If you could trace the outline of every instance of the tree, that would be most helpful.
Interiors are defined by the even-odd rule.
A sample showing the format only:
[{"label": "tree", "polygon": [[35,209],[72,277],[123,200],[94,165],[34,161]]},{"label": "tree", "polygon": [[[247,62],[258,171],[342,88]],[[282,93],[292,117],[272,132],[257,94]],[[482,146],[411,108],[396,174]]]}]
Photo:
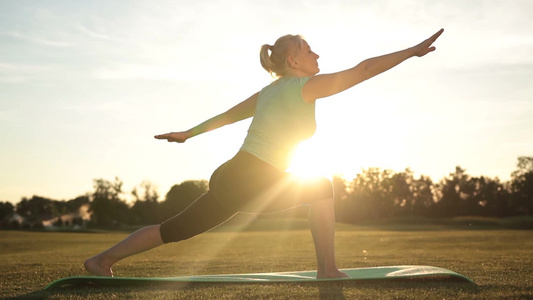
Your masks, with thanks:
[{"label": "tree", "polygon": [[34,196],[30,199],[24,198],[16,205],[16,212],[25,219],[25,221],[32,225],[42,223],[43,219],[44,220],[50,219],[58,215],[57,208],[53,200],[38,196]]},{"label": "tree", "polygon": [[147,181],[144,181],[138,186],[133,189],[132,194],[136,199],[134,204],[130,210],[132,217],[132,224],[152,224],[156,223],[160,221],[159,214],[159,204],[158,202],[159,196],[155,187],[153,184]]},{"label": "tree", "polygon": [[412,209],[416,201],[413,185],[415,181],[414,174],[408,167],[404,172],[394,173],[391,177],[386,179],[389,186],[389,192],[391,199],[393,202],[393,210],[391,214],[396,216],[400,215],[404,216],[408,215],[412,215]]},{"label": "tree", "polygon": [[437,196],[435,191],[435,187],[430,177],[421,175],[418,180],[414,181],[412,187],[413,191],[413,195],[415,199],[411,206],[410,210],[412,215],[421,216],[428,216],[431,210],[435,204],[437,200]]},{"label": "tree", "polygon": [[163,219],[167,219],[178,213],[182,211],[201,195],[208,190],[208,180],[189,180],[176,185],[172,186],[168,193],[167,193],[165,201],[161,205],[161,214],[160,214]]},{"label": "tree", "polygon": [[438,217],[451,217],[459,215],[461,208],[461,197],[460,193],[461,189],[461,183],[466,181],[468,177],[465,172],[466,170],[462,169],[461,167],[457,166],[455,172],[450,174],[449,177],[442,179],[437,186],[438,189],[439,201],[435,204],[434,215]]},{"label": "tree", "polygon": [[96,226],[102,227],[115,226],[126,222],[128,218],[129,208],[125,201],[121,200],[122,188],[123,183],[117,178],[115,178],[115,182],[111,182],[103,179],[98,179],[94,180],[94,186],[95,190],[92,196],[93,197],[89,211],[92,213],[91,223]]},{"label": "tree", "polygon": [[85,195],[79,196],[74,199],[65,202],[66,211],[69,213],[78,213],[81,206],[85,204],[90,203],[90,195],[89,194]]},{"label": "tree", "polygon": [[509,204],[509,193],[505,186],[500,182],[498,178],[494,179],[482,176],[477,183],[477,187],[479,191],[479,203],[482,208],[481,211],[483,215],[493,217],[506,217],[512,214]]},{"label": "tree", "polygon": [[382,171],[378,168],[370,168],[365,170],[354,178],[350,186],[351,193],[348,198],[354,210],[351,215],[352,221],[353,222],[372,219],[376,219],[391,216],[395,202],[391,196],[392,186],[390,179],[392,175],[392,170],[386,170]]},{"label": "tree", "polygon": [[515,213],[521,215],[531,215],[533,212],[533,156],[523,156],[518,158],[517,169],[511,174],[512,182],[511,180],[512,204],[515,208]]},{"label": "tree", "polygon": [[0,228],[8,227],[9,225],[9,219],[14,213],[15,212],[15,208],[12,203],[8,202],[0,202]]},{"label": "tree", "polygon": [[466,170],[462,169],[458,166],[455,173],[451,173],[449,177],[442,180],[438,186],[439,200],[435,206],[434,215],[442,217],[467,216],[487,216],[504,217],[510,215],[509,194],[504,186],[497,178],[493,179],[484,176],[478,177],[472,177],[466,174]]}]

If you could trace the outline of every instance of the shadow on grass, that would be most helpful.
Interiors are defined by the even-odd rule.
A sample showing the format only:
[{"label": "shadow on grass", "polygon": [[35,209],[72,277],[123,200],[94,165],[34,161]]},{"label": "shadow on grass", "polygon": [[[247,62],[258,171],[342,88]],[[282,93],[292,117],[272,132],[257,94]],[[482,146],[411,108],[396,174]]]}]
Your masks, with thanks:
[{"label": "shadow on grass", "polygon": [[[460,293],[471,295],[477,294],[480,290],[476,284],[461,279],[448,277],[444,278],[436,278],[412,278],[390,279],[384,280],[380,279],[366,280],[358,280],[339,282],[329,282],[315,283],[319,290],[320,294],[320,299],[352,299],[351,295],[351,291],[356,290],[361,294],[370,296],[375,295],[373,298],[397,298],[396,294],[400,291],[404,291],[407,296],[411,291],[412,295],[408,298],[432,298],[431,293],[438,290],[447,292],[456,295]],[[426,296],[420,296],[426,293]]]},{"label": "shadow on grass", "polygon": [[[230,289],[240,291],[249,291],[256,290],[258,286],[268,287],[269,293],[265,298],[270,298],[277,292],[286,295],[288,291],[305,289],[308,293],[313,289],[321,299],[351,299],[352,290],[368,295],[383,296],[400,292],[412,292],[413,297],[426,293],[427,296],[436,291],[443,291],[449,294],[475,295],[481,291],[480,286],[456,277],[437,276],[421,278],[380,279],[318,282],[282,282],[226,283],[192,282],[154,282],[133,286],[104,286],[92,284],[81,284],[49,290],[41,290],[6,299],[46,299],[62,297],[83,299],[89,296],[105,299],[111,296],[122,298],[137,298],[157,291],[182,292],[200,295],[219,290],[221,293]],[[254,298],[261,299],[260,295]]]}]

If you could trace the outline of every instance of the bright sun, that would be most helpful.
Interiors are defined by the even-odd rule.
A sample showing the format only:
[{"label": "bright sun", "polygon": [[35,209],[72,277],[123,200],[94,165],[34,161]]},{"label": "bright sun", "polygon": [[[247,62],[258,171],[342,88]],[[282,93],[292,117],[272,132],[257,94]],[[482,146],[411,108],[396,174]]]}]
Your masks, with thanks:
[{"label": "bright sun", "polygon": [[337,167],[342,164],[342,157],[335,157],[331,152],[331,146],[327,144],[321,143],[312,138],[301,143],[299,145],[294,153],[293,159],[291,164],[287,171],[301,177],[308,177],[323,176],[331,179],[334,175],[342,173]]}]

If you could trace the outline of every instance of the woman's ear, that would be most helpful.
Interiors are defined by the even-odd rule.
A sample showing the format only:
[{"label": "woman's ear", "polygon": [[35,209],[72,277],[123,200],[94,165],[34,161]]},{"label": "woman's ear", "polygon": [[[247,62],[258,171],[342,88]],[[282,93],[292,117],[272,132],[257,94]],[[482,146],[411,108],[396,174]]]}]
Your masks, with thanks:
[{"label": "woman's ear", "polygon": [[298,67],[298,63],[297,62],[294,58],[293,56],[289,56],[287,59],[287,65],[291,68],[296,68]]}]

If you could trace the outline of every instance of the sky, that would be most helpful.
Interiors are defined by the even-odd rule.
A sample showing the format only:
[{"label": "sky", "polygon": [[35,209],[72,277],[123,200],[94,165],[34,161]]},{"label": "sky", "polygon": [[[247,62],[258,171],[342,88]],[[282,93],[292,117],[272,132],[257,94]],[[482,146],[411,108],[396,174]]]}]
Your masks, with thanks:
[{"label": "sky", "polygon": [[317,134],[300,145],[291,171],[330,176],[337,173],[350,178],[370,166],[402,172],[408,166],[418,175],[427,175],[437,182],[461,166],[471,176],[486,176],[509,180],[519,156],[533,156],[533,1],[525,0],[370,1],[314,0],[234,1],[140,1],[0,0],[0,201],[18,202],[23,197],[41,196],[58,200],[68,200],[93,191],[93,180],[100,178],[112,181],[117,177],[123,181],[126,194],[146,180],[156,186],[162,199],[173,184],[192,179],[208,179],[216,167],[232,157],[241,146],[250,122],[246,120],[196,137],[183,144],[154,140],[154,134],[186,130],[240,102],[270,83],[273,79],[259,64],[259,47],[286,34],[302,34],[318,55],[322,74],[351,68],[365,59],[414,46],[441,28],[446,30],[435,44],[437,50],[422,58],[412,58],[391,70],[342,93],[317,102]]}]

